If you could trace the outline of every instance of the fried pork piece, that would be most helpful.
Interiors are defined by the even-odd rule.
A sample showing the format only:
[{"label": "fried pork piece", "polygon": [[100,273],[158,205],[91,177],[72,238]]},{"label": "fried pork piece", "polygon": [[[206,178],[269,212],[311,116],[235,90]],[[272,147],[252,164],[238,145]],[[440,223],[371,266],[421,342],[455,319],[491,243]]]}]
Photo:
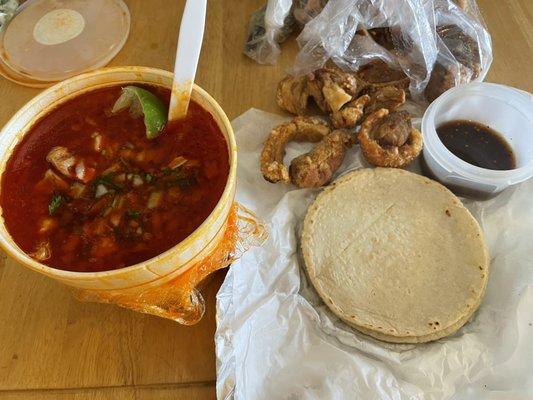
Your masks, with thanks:
[{"label": "fried pork piece", "polygon": [[412,127],[409,115],[405,112],[397,112],[391,113],[386,109],[380,109],[367,117],[361,127],[358,137],[362,152],[366,160],[375,166],[401,168],[406,166],[414,160],[419,154],[422,149],[423,143],[421,134],[416,128]]},{"label": "fried pork piece", "polygon": [[412,129],[411,120],[408,112],[404,111],[390,113],[384,118],[376,123],[376,125],[373,130],[373,134],[374,140],[378,141],[383,146],[389,145],[390,146],[402,146],[408,139]]},{"label": "fried pork piece", "polygon": [[371,101],[371,97],[368,95],[363,95],[356,99],[349,102],[345,105],[338,111],[332,113],[331,115],[332,125],[336,128],[351,128],[355,127],[363,115],[366,106]]},{"label": "fried pork piece", "polygon": [[277,104],[283,109],[293,114],[300,115],[305,115],[307,111],[308,100],[310,96],[308,86],[308,77],[306,76],[294,77],[289,75],[279,82],[276,97]]},{"label": "fried pork piece", "polygon": [[[469,81],[469,70],[461,65],[459,67],[455,66],[450,66],[446,67],[439,63],[436,63],[433,68],[429,81],[424,91],[426,99],[430,102],[434,101],[439,96],[449,89],[459,84],[466,83]],[[457,74],[459,77],[459,82],[456,81]]]},{"label": "fried pork piece", "polygon": [[376,43],[392,53],[397,57],[406,57],[413,49],[414,43],[408,32],[402,29],[398,26],[391,26],[389,27],[383,27],[367,29],[364,28],[358,31],[357,34],[367,36],[373,39]]},{"label": "fried pork piece", "polygon": [[455,75],[452,70],[445,67],[440,63],[436,63],[433,68],[430,78],[424,92],[426,98],[430,103],[434,100],[447,90],[455,86]]},{"label": "fried pork piece", "polygon": [[315,71],[304,76],[299,77],[287,76],[279,83],[277,93],[276,99],[279,106],[287,111],[297,115],[305,115],[308,111],[309,99],[312,98],[319,108],[326,113],[337,111],[345,104],[352,100],[357,93],[357,82],[353,74],[344,72],[333,68],[323,68]]},{"label": "fried pork piece", "polygon": [[400,89],[407,89],[409,85],[409,79],[402,70],[391,68],[385,61],[377,60],[366,64],[360,67],[356,74],[357,81],[360,89],[366,92],[372,91],[385,86],[394,86]]},{"label": "fried pork piece", "polygon": [[[478,43],[470,36],[465,33],[459,26],[454,24],[450,25],[444,25],[436,27],[436,32],[449,50],[459,63],[470,69],[475,69],[475,65],[479,67],[480,61],[480,57]],[[473,77],[474,79],[477,75]]]},{"label": "fried pork piece", "polygon": [[393,35],[390,27],[380,27],[382,28],[362,29],[361,34],[369,36],[377,43],[381,46],[390,51],[394,50],[394,46]]},{"label": "fried pork piece", "polygon": [[463,30],[457,25],[445,25],[436,27],[437,34],[457,61],[457,63],[446,66],[438,60],[433,69],[431,76],[425,91],[426,99],[431,102],[447,90],[459,84],[466,83],[478,77],[481,71],[479,48],[477,42],[471,37],[465,34]]},{"label": "fried pork piece", "polygon": [[343,161],[347,150],[354,144],[355,139],[354,135],[342,130],[336,130],[323,138],[314,148],[311,152],[299,156],[292,160],[289,170],[291,181],[294,185],[303,188],[313,188],[322,186],[330,181],[335,171],[339,168]]},{"label": "fried pork piece", "polygon": [[274,183],[278,182],[289,183],[289,172],[283,163],[283,159],[285,155],[285,147],[291,141],[301,141],[318,142],[331,132],[329,125],[320,118],[312,117],[296,117],[290,122],[280,125],[273,130],[264,145],[261,155],[261,171],[265,180]]},{"label": "fried pork piece", "polygon": [[406,94],[404,90],[395,86],[382,86],[370,92],[369,100],[364,109],[364,115],[367,116],[376,111],[383,108],[389,110],[390,112],[395,111],[406,102]]}]

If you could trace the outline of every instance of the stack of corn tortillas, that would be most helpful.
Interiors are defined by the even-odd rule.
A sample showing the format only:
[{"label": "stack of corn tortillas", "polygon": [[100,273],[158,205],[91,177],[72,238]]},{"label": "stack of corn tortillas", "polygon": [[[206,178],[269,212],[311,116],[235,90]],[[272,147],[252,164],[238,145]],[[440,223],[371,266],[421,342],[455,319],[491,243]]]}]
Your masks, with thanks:
[{"label": "stack of corn tortillas", "polygon": [[303,227],[301,246],[307,272],[312,283],[323,300],[337,316],[363,333],[385,341],[403,343],[417,343],[435,340],[451,334],[464,325],[479,306],[488,280],[488,256],[481,229],[476,221],[456,196],[437,182],[403,170],[378,168],[357,170],[344,176],[322,192],[308,210]]}]

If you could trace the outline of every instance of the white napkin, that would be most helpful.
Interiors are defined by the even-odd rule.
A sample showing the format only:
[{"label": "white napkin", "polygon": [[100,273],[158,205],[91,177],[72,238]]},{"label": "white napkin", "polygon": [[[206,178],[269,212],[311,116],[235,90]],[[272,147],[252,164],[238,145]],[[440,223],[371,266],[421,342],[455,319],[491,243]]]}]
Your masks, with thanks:
[{"label": "white napkin", "polygon": [[[215,337],[217,360],[217,395],[219,399],[252,400],[295,399],[478,399],[533,399],[533,185],[531,180],[486,202],[464,201],[467,206],[482,225],[491,255],[491,271],[486,296],[479,310],[469,323],[452,336],[432,343],[415,345],[395,345],[377,341],[358,333],[334,316],[320,300],[301,269],[297,248],[299,239],[298,231],[308,206],[319,191],[265,182],[259,171],[259,157],[264,140],[272,128],[287,118],[252,109],[233,121],[239,152],[237,199],[269,224],[270,237],[263,247],[253,248],[231,267],[217,297],[217,329]],[[356,146],[350,151],[337,175],[348,170],[366,165]],[[310,145],[293,143],[289,146],[287,160],[307,150]]]}]

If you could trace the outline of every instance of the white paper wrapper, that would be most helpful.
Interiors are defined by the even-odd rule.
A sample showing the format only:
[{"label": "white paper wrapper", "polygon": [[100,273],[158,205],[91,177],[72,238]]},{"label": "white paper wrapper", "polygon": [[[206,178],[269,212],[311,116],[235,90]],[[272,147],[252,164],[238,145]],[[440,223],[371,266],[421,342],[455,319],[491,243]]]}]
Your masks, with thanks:
[{"label": "white paper wrapper", "polygon": [[[259,155],[266,136],[273,127],[287,119],[252,109],[234,121],[239,153],[237,199],[269,224],[270,237],[263,247],[251,249],[231,267],[217,297],[217,330],[215,335],[217,359],[217,395],[219,399],[252,400],[295,399],[479,399],[533,399],[533,243],[533,180],[488,201],[465,203],[482,225],[491,255],[491,274],[485,300],[471,321],[456,334],[432,343],[415,345],[395,345],[377,341],[357,332],[335,317],[320,300],[301,269],[298,251],[299,229],[307,208],[319,191],[271,184],[263,180],[259,170]],[[365,165],[356,147],[350,151],[339,173]],[[308,145],[294,143],[289,146],[287,160],[308,149]]]}]

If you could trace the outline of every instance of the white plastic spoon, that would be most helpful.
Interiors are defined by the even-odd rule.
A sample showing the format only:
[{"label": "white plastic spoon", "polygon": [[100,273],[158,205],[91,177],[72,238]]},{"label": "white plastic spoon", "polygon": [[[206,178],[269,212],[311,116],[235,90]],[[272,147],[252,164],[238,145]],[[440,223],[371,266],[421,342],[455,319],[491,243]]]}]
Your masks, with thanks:
[{"label": "white plastic spoon", "polygon": [[174,68],[174,77],[169,109],[168,120],[169,122],[178,120],[186,116],[196,73],[202,42],[204,32],[207,0],[187,0],[185,6],[180,28]]}]

